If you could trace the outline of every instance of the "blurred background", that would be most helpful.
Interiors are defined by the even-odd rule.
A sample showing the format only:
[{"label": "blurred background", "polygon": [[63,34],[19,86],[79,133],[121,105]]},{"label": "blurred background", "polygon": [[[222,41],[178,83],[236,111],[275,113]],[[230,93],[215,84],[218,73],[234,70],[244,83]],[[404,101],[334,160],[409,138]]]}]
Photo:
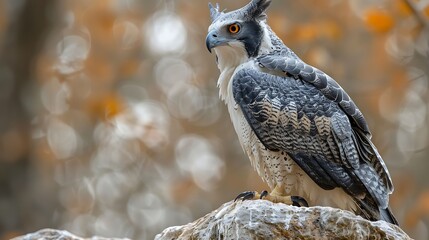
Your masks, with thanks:
[{"label": "blurred background", "polygon": [[[129,237],[136,239],[151,239],[166,227],[188,223],[215,209],[245,190],[263,190],[267,188],[250,165],[239,144],[224,104],[219,100],[216,85],[218,74],[214,55],[209,54],[205,46],[205,36],[210,22],[206,1],[174,0],[151,1],[147,0],[0,0],[0,240],[47,227],[65,229],[81,236]],[[389,167],[396,190],[391,197],[391,206],[403,229],[415,239],[429,239],[429,92],[429,0],[364,0],[286,1],[274,0],[269,10],[269,23],[286,44],[306,61],[331,75],[347,90],[365,115],[373,133],[373,140]],[[246,4],[247,0],[227,1],[220,1],[221,8],[235,9]]]}]

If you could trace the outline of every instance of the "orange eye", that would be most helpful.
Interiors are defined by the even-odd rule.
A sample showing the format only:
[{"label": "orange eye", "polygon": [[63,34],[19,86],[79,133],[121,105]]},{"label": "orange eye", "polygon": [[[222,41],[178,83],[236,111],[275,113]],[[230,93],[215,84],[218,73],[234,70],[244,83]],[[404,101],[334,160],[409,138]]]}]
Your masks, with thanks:
[{"label": "orange eye", "polygon": [[228,31],[231,33],[235,34],[239,32],[240,31],[240,27],[239,25],[235,23],[236,24],[232,24],[228,26]]}]

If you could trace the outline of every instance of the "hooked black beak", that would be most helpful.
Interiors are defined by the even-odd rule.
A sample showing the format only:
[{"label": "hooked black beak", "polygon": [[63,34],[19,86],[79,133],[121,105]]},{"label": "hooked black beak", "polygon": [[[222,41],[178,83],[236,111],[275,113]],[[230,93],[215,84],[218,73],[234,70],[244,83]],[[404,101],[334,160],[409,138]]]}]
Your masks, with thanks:
[{"label": "hooked black beak", "polygon": [[211,53],[211,50],[217,46],[226,45],[229,40],[225,38],[219,36],[216,31],[212,31],[210,32],[209,32],[206,38],[206,46],[209,52]]}]

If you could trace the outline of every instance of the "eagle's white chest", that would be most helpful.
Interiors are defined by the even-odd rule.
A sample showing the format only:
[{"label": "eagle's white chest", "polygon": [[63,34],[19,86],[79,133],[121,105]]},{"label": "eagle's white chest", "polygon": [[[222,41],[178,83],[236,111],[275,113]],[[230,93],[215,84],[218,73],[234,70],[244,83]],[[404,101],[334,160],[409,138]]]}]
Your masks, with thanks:
[{"label": "eagle's white chest", "polygon": [[240,144],[248,156],[252,165],[255,169],[260,177],[267,183],[271,190],[280,185],[284,190],[287,195],[295,195],[304,197],[310,205],[330,206],[353,211],[356,207],[354,201],[342,189],[338,188],[328,191],[321,188],[294,162],[286,152],[278,151],[276,152],[268,150],[260,141],[246,120],[240,107],[235,101],[233,96],[232,81],[235,74],[241,69],[245,67],[259,68],[253,61],[241,64],[235,68],[222,68],[218,83],[221,97],[226,104],[235,130],[238,136]]},{"label": "eagle's white chest", "polygon": [[283,186],[287,194],[296,194],[296,186],[300,185],[304,173],[286,153],[282,152],[274,152],[267,149],[260,141],[246,120],[242,111],[234,99],[232,91],[232,79],[235,73],[244,67],[257,67],[252,65],[252,63],[248,63],[238,67],[231,76],[231,78],[228,82],[227,88],[225,92],[224,100],[226,104],[235,130],[238,136],[240,144],[245,152],[248,156],[253,167],[254,167],[258,174],[269,186],[272,189],[278,185]]}]

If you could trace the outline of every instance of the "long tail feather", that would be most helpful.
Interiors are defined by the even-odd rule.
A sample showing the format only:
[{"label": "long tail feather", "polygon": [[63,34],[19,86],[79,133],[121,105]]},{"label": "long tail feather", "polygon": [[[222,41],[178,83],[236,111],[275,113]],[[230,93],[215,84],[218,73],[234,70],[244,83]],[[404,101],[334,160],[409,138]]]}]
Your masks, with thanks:
[{"label": "long tail feather", "polygon": [[398,222],[389,208],[389,207],[385,209],[379,209],[380,213],[381,219],[385,221],[399,226]]}]

